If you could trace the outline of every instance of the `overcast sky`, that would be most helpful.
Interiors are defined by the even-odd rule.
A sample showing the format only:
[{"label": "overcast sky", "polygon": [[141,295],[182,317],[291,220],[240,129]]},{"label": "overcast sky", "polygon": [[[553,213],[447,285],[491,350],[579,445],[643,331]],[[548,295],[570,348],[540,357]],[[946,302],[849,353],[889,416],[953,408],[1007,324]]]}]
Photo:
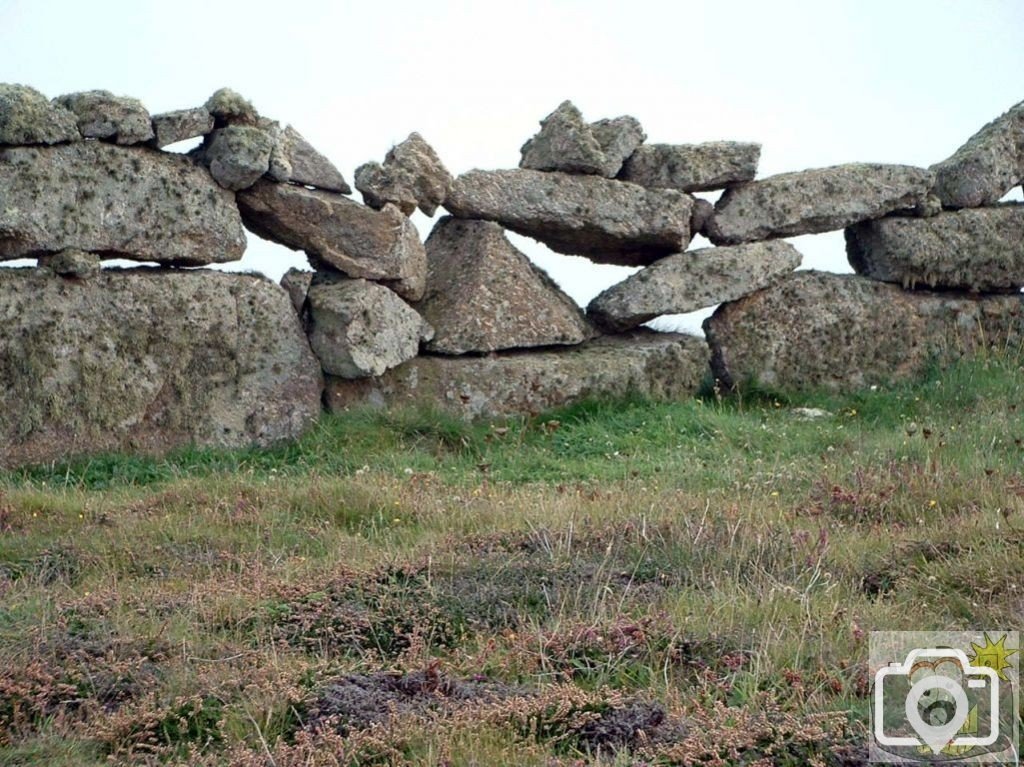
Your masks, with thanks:
[{"label": "overcast sky", "polygon": [[[650,142],[685,143],[715,140],[757,141],[763,145],[759,176],[853,161],[891,162],[927,166],[946,157],[981,126],[1024,98],[1024,2],[919,0],[781,1],[573,2],[403,2],[260,2],[0,0],[0,81],[30,84],[51,97],[73,91],[101,88],[140,98],[153,113],[202,104],[215,89],[227,85],[247,96],[264,116],[293,124],[352,181],[353,169],[367,160],[377,160],[412,131],[420,131],[452,172],[518,166],[520,145],[537,130],[537,122],[567,97],[591,120],[631,113],[643,123]],[[529,239],[512,239],[581,303],[632,271],[553,254]],[[848,272],[841,233],[793,238],[806,267]],[[304,256],[250,237],[242,267],[278,278],[288,267],[306,264]],[[417,212],[414,220],[425,239],[433,222]],[[683,323],[694,330],[699,317]]]}]

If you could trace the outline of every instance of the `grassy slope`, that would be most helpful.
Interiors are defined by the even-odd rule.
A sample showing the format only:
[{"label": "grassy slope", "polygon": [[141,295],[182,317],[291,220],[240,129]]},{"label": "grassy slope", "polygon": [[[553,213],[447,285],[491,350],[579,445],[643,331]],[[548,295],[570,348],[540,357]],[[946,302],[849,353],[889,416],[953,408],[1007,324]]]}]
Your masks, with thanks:
[{"label": "grassy slope", "polygon": [[[515,764],[750,763],[758,755],[777,763],[856,760],[866,720],[866,631],[1019,626],[1024,616],[1024,430],[1021,359],[1000,357],[961,365],[915,386],[845,397],[807,396],[790,402],[766,392],[669,404],[626,402],[582,406],[533,420],[470,427],[432,414],[355,412],[327,420],[301,443],[269,452],[187,452],[165,460],[113,457],[0,477],[0,764],[204,763],[211,764]],[[431,679],[385,724],[325,719],[324,691],[344,675],[384,670]],[[652,713],[647,729],[661,736],[596,737],[595,718]],[[445,698],[437,679],[501,686],[496,699]],[[794,414],[794,406],[825,407],[831,415],[809,421]]]}]

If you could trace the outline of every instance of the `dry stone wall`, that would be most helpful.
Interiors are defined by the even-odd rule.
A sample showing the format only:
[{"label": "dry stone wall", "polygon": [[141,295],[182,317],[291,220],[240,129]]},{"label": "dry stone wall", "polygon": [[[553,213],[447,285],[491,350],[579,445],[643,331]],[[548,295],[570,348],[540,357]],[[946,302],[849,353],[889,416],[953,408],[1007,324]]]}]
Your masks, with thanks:
[{"label": "dry stone wall", "polygon": [[[756,381],[784,388],[846,389],[913,378],[933,359],[948,360],[986,346],[1024,343],[1024,205],[998,201],[1024,178],[1024,105],[1017,105],[930,169],[858,163],[757,178],[760,144],[734,141],[648,145],[641,122],[627,115],[589,122],[570,101],[558,106],[523,145],[520,168],[451,174],[426,140],[416,133],[353,174],[359,203],[342,173],[294,128],[267,118],[241,95],[223,88],[201,105],[152,116],[139,101],[98,90],[49,98],[25,85],[0,85],[0,260],[33,258],[37,267],[0,270],[0,466],[52,461],[105,450],[162,451],[186,445],[263,445],[300,436],[325,407],[429,405],[469,418],[532,414],[587,397],[639,394],[667,400],[690,396],[713,375],[724,388]],[[584,312],[505,237],[506,229],[531,237],[559,252],[642,269],[596,297]],[[244,228],[306,255],[313,271],[291,269],[278,286],[261,277],[190,268],[239,260],[245,250]],[[784,237],[844,229],[853,276],[796,271],[802,256]],[[639,328],[655,316],[717,306],[701,338]],[[432,216],[441,206],[448,212],[425,238],[408,218],[417,209]],[[103,268],[111,257],[158,264],[130,269]],[[201,141],[188,155],[162,149],[190,138]],[[687,249],[696,234],[704,234],[716,247]],[[714,205],[693,192],[723,191]]]}]

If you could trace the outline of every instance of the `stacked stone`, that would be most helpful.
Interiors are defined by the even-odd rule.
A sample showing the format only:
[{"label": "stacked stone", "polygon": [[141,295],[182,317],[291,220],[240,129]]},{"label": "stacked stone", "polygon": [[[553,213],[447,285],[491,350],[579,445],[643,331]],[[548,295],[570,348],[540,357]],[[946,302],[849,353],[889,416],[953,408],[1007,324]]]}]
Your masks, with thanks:
[{"label": "stacked stone", "polygon": [[[723,198],[708,229],[713,240],[730,243],[742,238],[799,233],[791,221],[802,216],[828,228],[845,227],[847,257],[857,276],[810,273],[796,274],[767,291],[721,307],[705,325],[716,376],[728,386],[755,380],[785,389],[824,388],[843,390],[913,378],[931,361],[947,362],[982,346],[1018,345],[1024,337],[1024,204],[998,202],[1024,179],[1024,104],[1019,104],[978,132],[950,157],[926,170],[908,169],[871,170],[869,196],[864,185],[847,206],[832,191],[848,185],[850,178],[838,178],[834,172],[806,172],[798,185],[792,173],[755,183]],[[827,207],[815,208],[814,199],[828,200]]]}]

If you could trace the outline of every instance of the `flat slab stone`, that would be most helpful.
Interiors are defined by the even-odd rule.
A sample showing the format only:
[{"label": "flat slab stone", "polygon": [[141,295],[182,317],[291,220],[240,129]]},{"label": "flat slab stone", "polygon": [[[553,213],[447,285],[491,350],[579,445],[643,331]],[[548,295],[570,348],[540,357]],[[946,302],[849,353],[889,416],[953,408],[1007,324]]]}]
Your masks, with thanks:
[{"label": "flat slab stone", "polygon": [[80,141],[82,137],[78,129],[75,115],[58,104],[54,104],[38,91],[28,86],[0,83],[0,146],[49,145],[75,141]]},{"label": "flat slab stone", "polygon": [[195,266],[239,260],[245,250],[245,238],[233,193],[220,188],[205,170],[183,156],[140,147],[121,147],[96,140],[48,147],[24,147],[0,149],[0,260],[34,257],[71,248],[102,254],[106,258],[118,257],[174,265]]},{"label": "flat slab stone", "polygon": [[421,342],[429,339],[434,333],[418,313],[391,291],[380,285],[360,279],[333,278],[314,281],[307,293],[310,344],[325,373],[346,378],[377,376],[417,355]]},{"label": "flat slab stone", "polygon": [[349,195],[352,190],[339,170],[322,154],[318,151],[290,124],[284,128],[273,131],[274,143],[270,158],[270,175],[274,180],[284,183],[294,183]]},{"label": "flat slab stone", "polygon": [[878,218],[897,210],[913,208],[925,200],[933,181],[930,171],[909,166],[856,163],[782,174],[728,188],[715,206],[715,215],[705,225],[706,235],[717,245],[730,245],[773,238],[837,230],[861,221]]},{"label": "flat slab stone", "polygon": [[324,401],[330,411],[339,412],[353,406],[400,407],[436,407],[467,420],[536,414],[590,398],[612,398],[637,395],[657,400],[674,400],[692,397],[708,374],[708,348],[702,339],[687,335],[639,331],[628,334],[599,338],[577,346],[555,350],[505,352],[482,357],[420,356],[376,378],[353,381],[329,377]]},{"label": "flat slab stone", "polygon": [[889,217],[856,225],[846,230],[847,258],[856,272],[875,279],[901,284],[907,288],[926,286],[933,288],[973,290],[982,292],[1015,291],[1024,286],[1024,203],[1008,203],[998,206],[945,212],[930,218]]},{"label": "flat slab stone", "polygon": [[698,144],[655,144],[640,146],[625,162],[617,178],[653,188],[667,188],[690,192],[715,190],[739,183],[753,180],[756,175],[761,149],[761,144],[753,143],[721,141]]},{"label": "flat slab stone", "polygon": [[84,138],[94,138],[111,141],[121,145],[130,145],[145,142],[155,138],[150,116],[142,102],[134,98],[117,96],[106,90],[94,90],[63,95],[53,101],[75,114],[79,131]]},{"label": "flat slab stone", "polygon": [[985,126],[947,159],[930,167],[936,177],[934,191],[946,208],[978,207],[994,203],[1024,180],[1024,101]]},{"label": "flat slab stone", "polygon": [[769,286],[797,268],[801,261],[801,254],[788,242],[776,240],[762,243],[699,249],[665,257],[599,294],[587,307],[587,315],[603,328],[615,332],[635,327],[662,315],[686,313],[736,299]]},{"label": "flat slab stone", "polygon": [[598,177],[520,169],[491,171],[474,170],[457,177],[444,206],[456,217],[494,221],[511,230],[538,240],[559,253],[584,256],[596,262],[635,266],[646,265],[668,254],[684,250],[689,241],[692,198],[676,190],[652,190],[637,185]]},{"label": "flat slab stone", "polygon": [[703,325],[712,353],[712,371],[726,388],[755,382],[783,390],[811,390],[854,391],[876,384],[880,385],[914,380],[935,360],[941,365],[983,349],[1024,344],[1024,298],[1020,294],[987,296],[903,290],[898,286],[859,276],[800,271],[767,289],[721,306]]},{"label": "flat slab stone", "polygon": [[110,451],[158,453],[190,445],[236,447],[268,444],[300,436],[318,418],[323,380],[285,291],[267,280],[249,275],[144,268],[129,270],[106,269],[86,280],[68,280],[43,269],[0,269],[0,465],[6,468]]},{"label": "flat slab stone", "polygon": [[494,223],[445,217],[438,222],[426,243],[428,273],[426,293],[417,308],[434,329],[434,338],[426,346],[427,350],[448,354],[481,353],[504,349],[581,343],[593,334],[576,303],[558,288],[552,280],[509,242],[500,226]]},{"label": "flat slab stone", "polygon": [[414,301],[422,298],[426,276],[426,253],[414,225],[394,206],[387,206],[381,211],[376,211],[339,194],[262,180],[237,195],[238,205],[245,225],[257,235],[296,250],[303,250],[317,266],[334,269],[354,278],[363,278],[385,282],[404,298]]},{"label": "flat slab stone", "polygon": [[154,145],[159,148],[190,139],[194,138],[203,137],[212,132],[214,125],[214,118],[204,106],[189,109],[177,110],[152,116],[152,122],[154,134]]}]

